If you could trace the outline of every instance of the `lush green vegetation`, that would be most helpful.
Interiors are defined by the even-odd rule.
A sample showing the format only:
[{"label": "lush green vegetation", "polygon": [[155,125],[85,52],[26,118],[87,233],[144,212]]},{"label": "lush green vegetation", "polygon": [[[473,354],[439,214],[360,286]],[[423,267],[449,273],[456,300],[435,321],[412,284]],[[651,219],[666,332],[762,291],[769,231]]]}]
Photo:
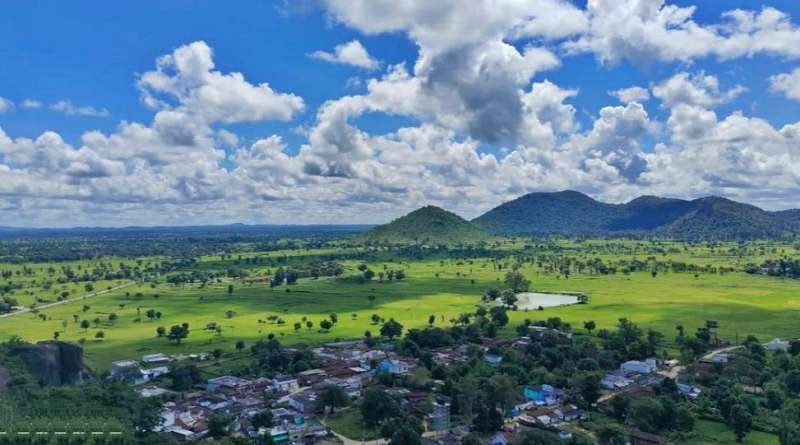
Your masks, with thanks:
[{"label": "lush green vegetation", "polygon": [[[774,443],[787,430],[780,420],[792,415],[800,382],[797,359],[764,354],[757,345],[774,337],[797,338],[800,333],[800,281],[796,280],[800,246],[779,242],[714,242],[694,243],[660,240],[525,238],[483,238],[480,246],[364,244],[364,238],[333,241],[316,238],[260,244],[249,240],[223,243],[219,253],[189,256],[106,257],[44,262],[23,256],[0,265],[0,292],[10,313],[0,319],[0,339],[79,341],[84,347],[89,365],[96,371],[108,370],[112,361],[151,353],[184,354],[211,351],[215,359],[196,368],[173,369],[170,386],[178,391],[192,388],[206,378],[226,371],[255,376],[301,371],[318,365],[307,347],[290,353],[280,346],[365,338],[370,342],[399,340],[399,349],[423,365],[402,381],[380,381],[387,387],[429,388],[433,379],[445,381],[443,392],[454,399],[454,417],[470,420],[475,431],[488,433],[497,429],[496,407],[510,408],[522,385],[550,382],[568,390],[571,401],[588,410],[596,399],[599,376],[624,360],[653,356],[680,357],[688,364],[711,349],[747,340],[747,348],[737,352],[737,368],[693,377],[709,396],[694,404],[683,403],[668,386],[654,398],[629,402],[616,416],[587,423],[596,434],[618,434],[618,422],[674,438],[679,443],[713,443],[738,431],[747,443]],[[332,393],[329,423],[358,437],[362,420],[368,424],[368,437],[382,436],[400,443],[419,429],[414,420],[393,413],[393,403],[380,394],[345,408]],[[475,343],[482,337],[526,335],[531,324],[579,334],[572,337],[532,337],[533,345],[523,352],[503,348],[491,351],[505,358],[500,369],[487,365],[477,347],[470,350],[468,363],[444,369],[431,360],[430,348]],[[586,296],[581,304],[536,310],[519,310],[510,290],[579,293]],[[123,388],[101,385],[91,387],[85,407],[95,409]],[[20,408],[54,395],[27,384],[13,399]],[[755,387],[776,390],[780,404],[765,394],[754,396],[743,389]],[[522,443],[548,443],[553,434],[543,433]],[[122,411],[112,415],[114,419],[141,415]],[[370,417],[386,409],[386,420]],[[67,391],[57,397],[80,397]],[[707,320],[717,321],[711,332]]]},{"label": "lush green vegetation", "polygon": [[[24,285],[4,293],[26,307],[41,299],[57,303],[62,291],[70,292],[66,303],[48,307],[41,303],[31,311],[0,319],[0,336],[7,339],[16,334],[29,341],[50,339],[57,335],[61,340],[83,341],[91,364],[102,371],[114,360],[155,352],[176,353],[222,349],[233,352],[239,339],[249,344],[272,332],[287,343],[328,341],[362,337],[367,329],[378,335],[378,327],[373,318],[398,320],[407,328],[426,326],[432,314],[436,326],[450,325],[460,314],[473,311],[487,288],[497,286],[512,267],[530,280],[533,291],[574,291],[590,295],[590,304],[553,308],[542,311],[508,311],[512,324],[558,316],[578,330],[587,319],[595,322],[598,330],[615,326],[621,316],[666,334],[668,348],[674,348],[671,338],[678,324],[690,333],[710,318],[719,320],[719,337],[731,341],[753,334],[766,341],[773,337],[796,338],[800,324],[800,281],[744,272],[748,264],[760,264],[771,258],[797,258],[795,246],[776,243],[724,244],[685,244],[676,242],[507,240],[479,249],[378,249],[302,246],[289,250],[201,256],[192,261],[149,258],[103,261],[113,274],[129,269],[129,278],[93,281],[96,290],[120,285],[125,287],[92,297],[80,275],[63,281],[62,266],[83,270],[99,269],[100,259],[73,263],[30,263],[0,266],[0,270],[13,270],[10,282]],[[189,324],[187,338],[169,340],[170,328],[185,323]],[[335,313],[338,321],[328,330],[319,324]],[[269,281],[282,269],[285,277],[279,286]],[[339,274],[328,263],[341,264]],[[158,327],[164,327],[164,336],[158,337]]]},{"label": "lush green vegetation", "polygon": [[434,206],[426,206],[384,225],[376,227],[359,237],[363,241],[376,244],[399,244],[418,243],[438,245],[443,244],[475,244],[485,240],[488,236],[483,230],[453,213]]},{"label": "lush green vegetation", "polygon": [[768,212],[753,206],[717,197],[702,198],[691,201],[644,196],[624,204],[608,204],[597,201],[579,192],[565,191],[556,193],[532,193],[503,204],[474,220],[477,225],[492,233],[501,234],[527,234],[536,233],[569,235],[586,234],[632,233],[665,236],[679,239],[698,240],[776,239],[797,234],[800,230],[796,211]]}]

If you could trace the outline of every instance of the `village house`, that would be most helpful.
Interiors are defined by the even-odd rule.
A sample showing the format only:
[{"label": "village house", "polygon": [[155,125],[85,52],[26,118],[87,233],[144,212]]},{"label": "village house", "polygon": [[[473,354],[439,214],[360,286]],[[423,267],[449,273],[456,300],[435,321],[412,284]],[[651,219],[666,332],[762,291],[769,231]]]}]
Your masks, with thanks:
[{"label": "village house", "polygon": [[631,379],[627,378],[621,371],[613,371],[615,372],[608,373],[603,379],[601,383],[606,389],[615,390],[622,389],[628,387],[635,382]]},{"label": "village house", "polygon": [[111,378],[128,383],[139,383],[145,379],[142,375],[141,368],[138,362],[131,360],[122,360],[120,361],[116,361],[112,363],[111,374]]},{"label": "village house", "polygon": [[389,359],[387,358],[380,362],[378,366],[378,372],[385,372],[390,374],[399,375],[403,375],[409,373],[409,365],[402,361],[394,359]]},{"label": "village house", "polygon": [[289,393],[297,390],[300,388],[298,380],[296,378],[289,376],[276,376],[272,383],[272,388],[273,392],[278,393]]},{"label": "village house", "polygon": [[523,396],[528,400],[539,406],[543,406],[545,405],[550,406],[555,405],[562,399],[564,395],[563,391],[550,385],[545,384],[537,386],[526,386],[523,390]]},{"label": "village house", "polygon": [[327,377],[326,371],[322,369],[312,369],[310,370],[304,371],[297,374],[298,383],[303,386],[311,386],[316,384],[323,380]]},{"label": "village house", "polygon": [[251,382],[245,379],[228,375],[224,375],[226,376],[222,376],[210,379],[207,382],[207,390],[212,392],[219,390],[231,390],[242,386],[249,385]]},{"label": "village house", "polygon": [[151,364],[166,363],[171,360],[169,357],[162,353],[158,353],[154,354],[148,354],[143,356],[142,360],[144,363]]},{"label": "village house", "polygon": [[298,412],[304,414],[312,414],[318,411],[321,407],[319,394],[316,390],[310,389],[306,389],[306,390],[294,393],[287,397],[287,401],[290,406]]},{"label": "village house", "polygon": [[681,395],[690,399],[696,399],[701,394],[701,390],[694,385],[677,383],[677,385],[679,392]]},{"label": "village house", "polygon": [[788,351],[789,347],[789,341],[783,341],[779,338],[775,338],[771,340],[766,344],[766,349],[772,351]]},{"label": "village house", "polygon": [[643,362],[635,360],[631,360],[623,363],[620,368],[626,375],[637,374],[649,374],[654,373],[657,369],[657,361],[654,359],[648,359]]}]

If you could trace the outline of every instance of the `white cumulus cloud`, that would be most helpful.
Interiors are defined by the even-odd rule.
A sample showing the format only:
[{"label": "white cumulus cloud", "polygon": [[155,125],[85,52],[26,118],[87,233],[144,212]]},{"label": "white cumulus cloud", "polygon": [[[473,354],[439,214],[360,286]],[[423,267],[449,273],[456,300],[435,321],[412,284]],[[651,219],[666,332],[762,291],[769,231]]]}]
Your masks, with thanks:
[{"label": "white cumulus cloud", "polygon": [[774,75],[769,78],[771,91],[785,95],[788,98],[793,100],[800,101],[800,68],[797,68],[790,72]]},{"label": "white cumulus cloud", "polygon": [[332,63],[345,64],[369,70],[376,70],[380,65],[379,61],[374,58],[369,54],[364,46],[357,40],[353,40],[349,42],[335,46],[333,52],[328,52],[319,50],[312,53],[310,57]]}]

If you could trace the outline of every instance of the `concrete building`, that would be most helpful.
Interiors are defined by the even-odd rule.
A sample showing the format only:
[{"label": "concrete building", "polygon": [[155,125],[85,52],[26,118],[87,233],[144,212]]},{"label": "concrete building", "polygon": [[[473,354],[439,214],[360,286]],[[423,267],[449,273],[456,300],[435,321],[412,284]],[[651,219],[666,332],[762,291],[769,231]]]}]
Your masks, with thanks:
[{"label": "concrete building", "polygon": [[120,361],[116,361],[112,363],[111,374],[112,378],[129,383],[137,383],[144,380],[140,366],[138,362],[131,360],[122,360]]},{"label": "concrete building", "polygon": [[152,364],[161,363],[165,363],[170,361],[169,357],[162,353],[157,353],[155,354],[150,354],[144,355],[142,361],[145,363]]},{"label": "concrete building", "polygon": [[209,379],[207,382],[207,391],[215,391],[225,389],[233,389],[250,384],[251,382],[248,380],[233,376],[227,375]]},{"label": "concrete building", "polygon": [[295,391],[299,389],[299,383],[297,379],[293,377],[285,376],[277,376],[272,383],[272,388],[274,392],[279,393],[286,393]]},{"label": "concrete building", "polygon": [[635,360],[627,361],[621,365],[621,369],[626,375],[633,374],[651,374],[657,370],[657,362],[653,359],[648,359],[643,362]]},{"label": "concrete building", "polygon": [[300,413],[305,414],[311,414],[317,412],[321,406],[318,393],[313,390],[304,390],[304,391],[292,394],[287,400],[291,407]]},{"label": "concrete building", "polygon": [[385,359],[379,363],[378,370],[380,372],[386,372],[391,374],[400,375],[407,374],[409,371],[409,366],[404,362],[397,360],[389,359]]},{"label": "concrete building", "polygon": [[788,351],[789,347],[789,341],[783,341],[779,338],[775,338],[770,341],[766,344],[766,349],[772,351]]}]

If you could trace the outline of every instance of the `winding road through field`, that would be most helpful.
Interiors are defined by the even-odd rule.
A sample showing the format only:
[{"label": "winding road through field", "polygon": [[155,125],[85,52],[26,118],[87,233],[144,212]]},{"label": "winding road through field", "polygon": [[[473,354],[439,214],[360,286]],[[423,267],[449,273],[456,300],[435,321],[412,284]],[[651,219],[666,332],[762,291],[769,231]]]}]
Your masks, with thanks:
[{"label": "winding road through field", "polygon": [[[131,282],[108,289],[85,294],[76,298],[67,299],[35,307],[36,310],[41,310],[67,303],[84,300],[93,297],[129,287],[135,284],[135,282]],[[33,310],[29,307],[25,307],[25,308],[12,312],[0,315],[0,318],[5,318],[20,314],[28,313]]]}]

